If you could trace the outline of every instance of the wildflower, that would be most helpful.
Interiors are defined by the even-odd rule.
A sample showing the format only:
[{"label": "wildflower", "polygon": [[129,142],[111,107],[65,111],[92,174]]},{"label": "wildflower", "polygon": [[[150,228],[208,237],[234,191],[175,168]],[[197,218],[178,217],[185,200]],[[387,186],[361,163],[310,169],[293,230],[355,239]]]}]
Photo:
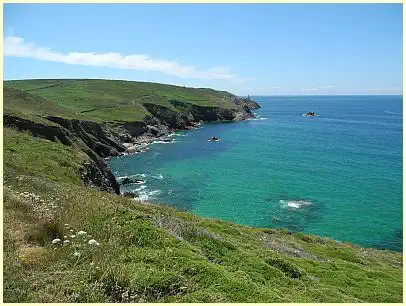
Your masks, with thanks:
[{"label": "wildflower", "polygon": [[53,240],[52,239],[52,244],[56,244],[61,242],[61,239],[57,238]]},{"label": "wildflower", "polygon": [[76,234],[79,236],[80,235],[85,235],[88,233],[84,231],[80,231]]},{"label": "wildflower", "polygon": [[78,299],[80,296],[81,295],[77,293],[73,293],[72,296],[74,299]]},{"label": "wildflower", "polygon": [[94,266],[94,262],[92,261],[90,264],[90,266]]},{"label": "wildflower", "polygon": [[69,238],[65,235],[63,236],[65,240],[66,239]]},{"label": "wildflower", "polygon": [[69,227],[69,224],[64,224],[65,227]]},{"label": "wildflower", "polygon": [[68,244],[72,242],[69,240],[64,240],[63,242],[64,244]]},{"label": "wildflower", "polygon": [[76,237],[76,235],[72,235],[69,237],[74,238]]},{"label": "wildflower", "polygon": [[74,252],[73,256],[78,257],[80,257],[81,254],[78,252]]},{"label": "wildflower", "polygon": [[90,240],[89,240],[88,244],[90,245],[99,246],[100,245],[96,240],[92,239]]}]

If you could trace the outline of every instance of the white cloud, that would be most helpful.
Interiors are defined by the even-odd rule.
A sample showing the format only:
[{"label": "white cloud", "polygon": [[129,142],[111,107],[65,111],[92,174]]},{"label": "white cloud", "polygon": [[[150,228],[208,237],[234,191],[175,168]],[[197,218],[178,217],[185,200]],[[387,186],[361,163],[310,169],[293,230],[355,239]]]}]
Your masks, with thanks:
[{"label": "white cloud", "polygon": [[330,90],[335,89],[335,85],[323,85],[321,86],[314,87],[312,88],[308,88],[302,89],[302,92],[310,93],[325,92]]},{"label": "white cloud", "polygon": [[194,66],[183,65],[175,61],[154,59],[146,55],[141,54],[123,55],[115,52],[101,53],[70,52],[65,54],[56,52],[48,48],[37,46],[31,43],[26,42],[22,37],[9,36],[4,39],[4,56],[15,57],[21,57],[30,58],[47,61],[59,62],[67,64],[103,67],[121,69],[149,71],[155,71],[179,77],[187,78],[210,79],[237,79],[236,75],[232,73],[229,69],[221,67],[213,67],[206,69],[199,70]]}]

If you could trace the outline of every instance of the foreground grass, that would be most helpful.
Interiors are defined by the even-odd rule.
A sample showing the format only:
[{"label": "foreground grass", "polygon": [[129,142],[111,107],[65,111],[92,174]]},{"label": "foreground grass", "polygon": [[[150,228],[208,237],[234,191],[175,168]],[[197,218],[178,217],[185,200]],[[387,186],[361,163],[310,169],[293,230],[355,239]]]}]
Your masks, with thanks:
[{"label": "foreground grass", "polygon": [[[145,116],[149,114],[142,103],[151,103],[161,105],[173,109],[170,100],[177,100],[196,105],[229,108],[237,107],[231,102],[231,93],[209,89],[199,89],[154,83],[105,80],[98,80],[60,79],[58,80],[30,80],[8,81],[4,82],[5,88],[5,98],[8,102],[5,112],[22,112],[26,113],[32,110],[37,114],[42,114],[62,116],[66,118],[71,118],[98,121],[118,121],[125,122],[142,121]],[[34,105],[30,100],[38,100]]]},{"label": "foreground grass", "polygon": [[[33,137],[28,134],[5,128],[4,133],[4,302],[11,302],[390,302],[402,302],[402,253],[362,248],[319,237],[273,229],[256,229],[218,220],[202,218],[164,206],[139,203],[131,199],[97,191],[83,186],[77,175],[80,163],[86,159],[79,149]],[[71,240],[69,244],[51,244],[54,238]],[[94,238],[100,245],[95,247],[87,243]],[[85,235],[78,235],[78,231],[86,231]]]}]

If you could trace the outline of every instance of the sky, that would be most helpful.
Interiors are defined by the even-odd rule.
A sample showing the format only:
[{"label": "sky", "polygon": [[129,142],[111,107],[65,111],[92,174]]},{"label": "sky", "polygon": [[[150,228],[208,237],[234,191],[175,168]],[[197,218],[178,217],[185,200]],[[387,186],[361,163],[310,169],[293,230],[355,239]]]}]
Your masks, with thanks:
[{"label": "sky", "polygon": [[226,90],[238,95],[398,94],[402,94],[402,4],[153,4],[17,4],[4,4],[4,34],[3,41],[4,63],[3,79],[52,78],[98,78],[156,82],[192,87],[208,87],[220,90]]}]

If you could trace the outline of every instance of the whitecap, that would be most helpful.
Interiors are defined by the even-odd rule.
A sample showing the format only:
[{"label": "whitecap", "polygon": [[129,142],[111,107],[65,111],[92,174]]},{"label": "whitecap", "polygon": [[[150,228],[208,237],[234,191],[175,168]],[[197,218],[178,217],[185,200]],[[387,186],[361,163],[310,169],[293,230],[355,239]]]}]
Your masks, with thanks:
[{"label": "whitecap", "polygon": [[154,190],[150,192],[149,191],[148,195],[151,196],[162,194],[160,193],[163,191],[159,190]]},{"label": "whitecap", "polygon": [[402,115],[402,113],[395,112],[391,111],[384,111],[384,113],[398,115]]},{"label": "whitecap", "polygon": [[156,143],[163,144],[173,143],[177,142],[173,140],[169,141],[165,141],[157,140],[158,141],[153,141],[153,144],[158,144]]},{"label": "whitecap", "polygon": [[136,200],[143,201],[147,201],[155,198],[153,197],[161,194],[162,191],[160,190],[156,190],[150,191],[144,190],[140,192],[139,192],[137,197],[135,197]]},{"label": "whitecap", "polygon": [[246,120],[250,120],[255,121],[263,120],[267,120],[269,118],[262,117],[258,117],[256,118],[251,118]]},{"label": "whitecap", "polygon": [[162,174],[157,175],[159,176],[151,176],[157,179],[162,180],[164,178]]},{"label": "whitecap", "polygon": [[279,202],[282,208],[288,208],[297,209],[308,206],[314,204],[310,201],[300,200],[280,200]]},{"label": "whitecap", "polygon": [[147,186],[145,185],[141,185],[140,187],[134,190],[135,191],[141,191],[147,188]]}]

